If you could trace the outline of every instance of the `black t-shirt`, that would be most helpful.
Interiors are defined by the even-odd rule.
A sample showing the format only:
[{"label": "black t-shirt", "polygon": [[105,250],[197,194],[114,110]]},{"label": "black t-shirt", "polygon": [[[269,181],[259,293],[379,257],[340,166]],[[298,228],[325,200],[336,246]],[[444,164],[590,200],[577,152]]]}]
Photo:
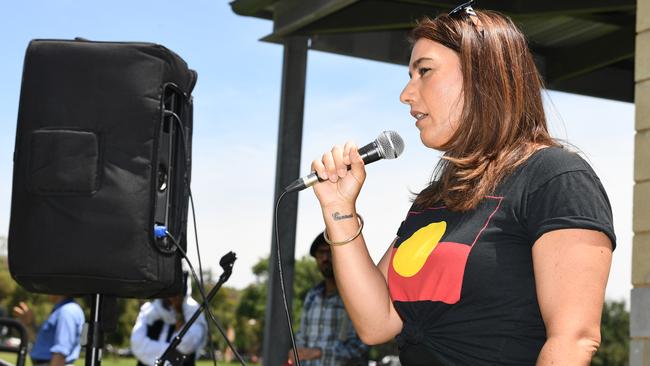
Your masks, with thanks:
[{"label": "black t-shirt", "polygon": [[537,151],[498,186],[493,196],[486,196],[475,209],[467,212],[452,212],[442,205],[420,209],[412,208],[398,231],[388,270],[388,282],[392,300],[404,323],[403,330],[397,337],[402,365],[534,365],[546,338],[546,332],[537,300],[532,259],[532,247],[536,240],[546,232],[564,228],[581,228],[601,231],[607,235],[615,247],[611,209],[607,196],[598,178],[588,164],[576,154],[561,148],[551,147]]}]

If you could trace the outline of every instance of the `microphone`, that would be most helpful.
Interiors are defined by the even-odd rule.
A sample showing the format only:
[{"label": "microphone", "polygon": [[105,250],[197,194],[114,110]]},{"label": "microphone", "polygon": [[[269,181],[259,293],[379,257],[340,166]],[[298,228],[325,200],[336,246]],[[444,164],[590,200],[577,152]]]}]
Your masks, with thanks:
[{"label": "microphone", "polygon": [[[360,148],[358,152],[366,165],[381,159],[393,159],[398,157],[404,150],[404,143],[400,135],[394,131],[383,131],[374,141]],[[297,179],[285,188],[285,192],[289,193],[302,190],[311,186],[322,180],[320,180],[315,172],[311,172],[309,175]]]}]

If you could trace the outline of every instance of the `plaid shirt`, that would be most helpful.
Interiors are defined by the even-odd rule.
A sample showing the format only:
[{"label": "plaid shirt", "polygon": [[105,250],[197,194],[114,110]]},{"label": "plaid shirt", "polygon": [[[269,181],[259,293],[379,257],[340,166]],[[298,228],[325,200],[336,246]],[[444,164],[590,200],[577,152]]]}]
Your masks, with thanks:
[{"label": "plaid shirt", "polygon": [[311,289],[306,295],[302,312],[300,329],[296,336],[297,347],[321,348],[322,355],[321,359],[300,361],[303,366],[320,366],[367,365],[367,354],[368,348],[358,337],[345,310],[342,300],[337,291],[325,297],[325,286],[324,282]]}]

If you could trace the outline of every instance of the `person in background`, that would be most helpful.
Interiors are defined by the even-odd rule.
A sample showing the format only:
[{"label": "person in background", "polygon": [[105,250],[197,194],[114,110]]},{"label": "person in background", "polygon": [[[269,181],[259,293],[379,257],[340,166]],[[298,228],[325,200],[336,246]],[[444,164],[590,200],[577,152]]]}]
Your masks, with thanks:
[{"label": "person in background", "polygon": [[[137,366],[153,366],[156,360],[164,353],[171,341],[183,327],[185,323],[200,306],[190,295],[190,288],[187,273],[184,273],[184,284],[182,292],[176,296],[153,300],[142,305],[130,338],[132,352],[138,361]],[[189,329],[178,346],[177,351],[187,356],[183,366],[194,366],[196,357],[207,342],[207,321],[202,313]]]},{"label": "person in background", "polygon": [[72,297],[61,295],[48,295],[48,300],[55,305],[46,321],[37,329],[32,311],[25,302],[21,302],[13,308],[13,314],[27,329],[30,339],[36,339],[30,354],[33,366],[55,366],[72,365],[78,359],[80,352],[80,337],[85,318],[82,308],[75,301]]},{"label": "person in background", "polygon": [[[325,280],[309,290],[304,301],[299,332],[296,335],[297,352],[303,366],[348,366],[367,365],[367,358],[368,346],[362,343],[354,329],[338,292],[333,272],[330,249],[321,233],[313,241],[310,248],[310,255],[314,257],[319,269]],[[292,349],[289,353],[289,364],[294,364],[294,354]]]}]

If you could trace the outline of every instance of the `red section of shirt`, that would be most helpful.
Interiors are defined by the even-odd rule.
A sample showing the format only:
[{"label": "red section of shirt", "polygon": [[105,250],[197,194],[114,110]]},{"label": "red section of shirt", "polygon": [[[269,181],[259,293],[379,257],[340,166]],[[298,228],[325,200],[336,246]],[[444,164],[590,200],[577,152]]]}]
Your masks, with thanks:
[{"label": "red section of shirt", "polygon": [[459,301],[467,259],[472,246],[465,244],[450,242],[440,242],[430,255],[421,270],[411,277],[404,277],[395,272],[393,265],[393,258],[398,248],[393,248],[388,273],[388,283],[391,297],[393,301],[438,301],[453,305]]}]

